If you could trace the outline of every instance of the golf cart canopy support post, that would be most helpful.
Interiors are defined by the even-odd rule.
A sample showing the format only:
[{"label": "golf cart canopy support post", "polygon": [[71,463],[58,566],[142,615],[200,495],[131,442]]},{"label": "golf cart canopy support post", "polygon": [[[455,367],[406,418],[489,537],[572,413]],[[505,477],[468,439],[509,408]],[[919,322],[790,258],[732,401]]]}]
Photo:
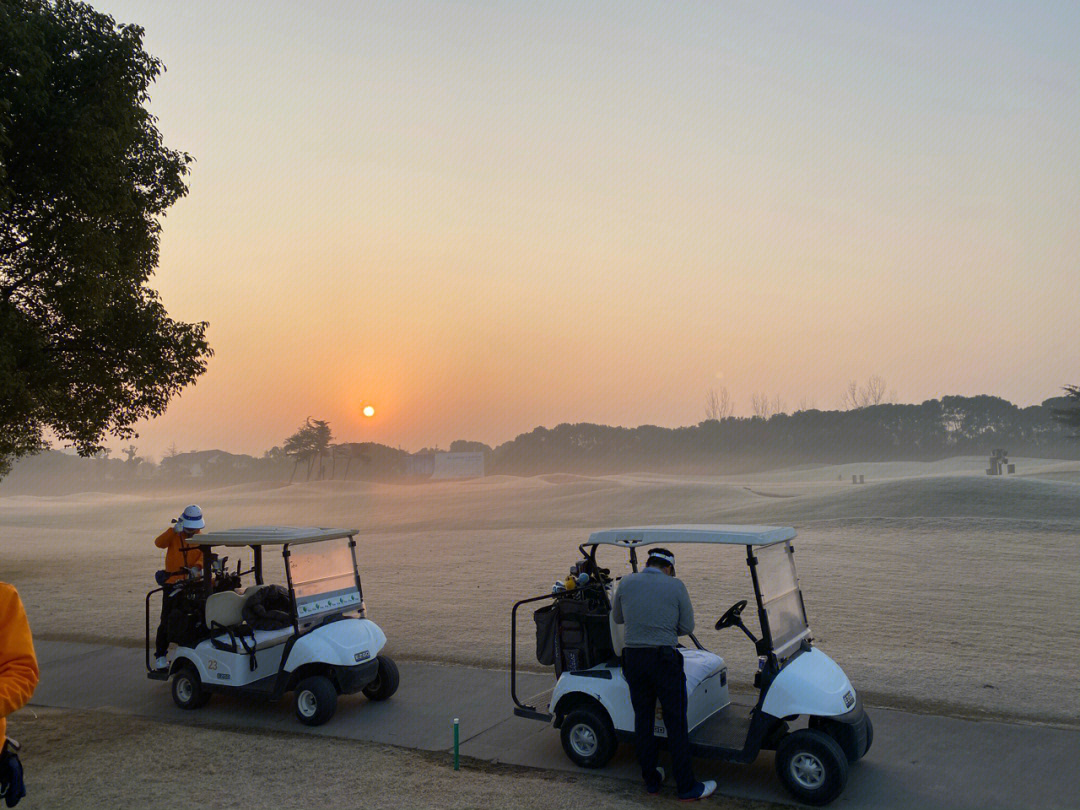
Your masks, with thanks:
[{"label": "golf cart canopy support post", "polygon": [[361,601],[361,605],[363,605],[363,595],[361,579],[356,557],[356,543],[354,537],[350,536],[348,542],[352,559],[356,585]]}]

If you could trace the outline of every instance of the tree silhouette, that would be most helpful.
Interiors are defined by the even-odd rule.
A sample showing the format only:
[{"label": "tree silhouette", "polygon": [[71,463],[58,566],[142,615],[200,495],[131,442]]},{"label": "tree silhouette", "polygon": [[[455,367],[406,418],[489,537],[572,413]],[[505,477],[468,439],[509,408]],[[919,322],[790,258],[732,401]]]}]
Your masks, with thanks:
[{"label": "tree silhouette", "polygon": [[733,402],[726,386],[719,389],[711,388],[707,391],[706,398],[705,414],[707,420],[722,420],[727,418],[733,414]]},{"label": "tree silhouette", "polygon": [[118,23],[83,3],[66,0],[20,0],[0,4],[0,477],[7,473],[13,460],[43,450],[49,433],[87,457],[100,452],[105,435],[126,439],[136,436],[134,424],[164,412],[170,399],[204,373],[211,352],[205,338],[206,324],[172,320],[148,281],[157,266],[161,215],[188,191],[184,180],[191,157],[167,148],[148,108],[149,88],[164,67],[143,49],[141,27]]},{"label": "tree silhouette", "polygon": [[309,416],[303,425],[291,436],[284,442],[284,450],[286,454],[294,459],[294,468],[290,480],[291,484],[298,465],[303,461],[307,462],[307,480],[310,480],[315,462],[319,462],[319,478],[323,478],[323,460],[329,451],[332,434],[329,423],[324,420],[314,420]]},{"label": "tree silhouette", "polygon": [[753,415],[758,418],[767,421],[773,412],[773,403],[770,402],[768,395],[762,392],[752,394],[751,399],[751,407]]},{"label": "tree silhouette", "polygon": [[336,464],[339,457],[345,459],[345,467],[343,479],[347,480],[349,470],[354,459],[363,464],[371,464],[371,457],[367,443],[342,443],[332,446],[331,451],[332,466],[331,479],[336,478]]},{"label": "tree silhouette", "polygon": [[[1080,429],[1080,386],[1068,385],[1064,387],[1068,403],[1063,407],[1054,408],[1053,417],[1063,424],[1073,428]],[[1080,439],[1080,433],[1073,433],[1070,438]]]},{"label": "tree silhouette", "polygon": [[[866,384],[860,387],[857,381],[851,380],[841,397],[841,408],[848,410],[853,410],[881,404],[886,400],[886,381],[878,375],[873,375],[867,380]],[[895,390],[890,395],[892,399],[896,399]]]}]

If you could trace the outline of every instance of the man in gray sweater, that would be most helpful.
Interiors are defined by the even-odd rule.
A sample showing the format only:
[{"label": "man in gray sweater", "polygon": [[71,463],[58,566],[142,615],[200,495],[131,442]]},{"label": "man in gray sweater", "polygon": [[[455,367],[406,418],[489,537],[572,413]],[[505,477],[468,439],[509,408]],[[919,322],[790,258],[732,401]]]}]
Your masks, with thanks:
[{"label": "man in gray sweater", "polygon": [[635,713],[635,745],[647,792],[657,793],[666,775],[657,765],[658,753],[654,730],[656,701],[660,700],[680,800],[703,799],[715,791],[715,781],[697,782],[693,775],[687,725],[687,697],[682,655],[676,649],[679,636],[691,633],[694,627],[693,610],[685,585],[675,577],[674,555],[664,548],[650,549],[645,569],[620,579],[613,606],[613,615],[616,623],[625,625],[623,668]]}]

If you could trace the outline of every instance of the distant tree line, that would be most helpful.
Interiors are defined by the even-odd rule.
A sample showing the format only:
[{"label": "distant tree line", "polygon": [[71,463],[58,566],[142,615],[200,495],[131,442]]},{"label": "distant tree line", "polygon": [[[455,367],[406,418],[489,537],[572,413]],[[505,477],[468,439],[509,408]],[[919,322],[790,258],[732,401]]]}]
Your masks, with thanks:
[{"label": "distant tree line", "polygon": [[956,455],[981,455],[1001,446],[1012,454],[1080,459],[1080,442],[1070,440],[1066,424],[1080,425],[1080,395],[1073,394],[1024,409],[995,396],[950,396],[915,404],[878,404],[833,411],[809,410],[760,416],[708,419],[698,425],[678,428],[647,426],[624,428],[590,424],[563,424],[551,429],[540,427],[494,449],[493,472],[510,474],[535,474],[554,471],[611,473],[637,470],[727,472],[806,463],[832,464],[859,461],[915,460],[929,461]]},{"label": "distant tree line", "polygon": [[[647,425],[629,428],[590,424],[562,424],[552,428],[539,427],[495,448],[478,441],[452,441],[449,452],[484,452],[487,474],[532,475],[559,471],[599,474],[641,471],[729,473],[792,465],[901,460],[931,461],[958,455],[987,455],[996,448],[1004,448],[1013,456],[1038,456],[1080,460],[1080,387],[1069,387],[1064,395],[1024,409],[995,396],[951,396],[915,404],[884,403],[831,411],[808,409],[789,414],[708,419],[695,426],[668,428]],[[68,491],[93,479],[94,486],[125,485],[138,480],[148,485],[209,485],[263,480],[292,481],[303,468],[305,480],[331,478],[400,480],[408,476],[408,451],[375,443],[333,443],[329,422],[309,418],[291,437],[258,457],[215,450],[184,452],[171,448],[158,464],[138,456],[134,445],[124,451],[125,458],[78,458],[56,451],[20,461],[10,479],[0,482],[0,490],[26,489],[70,480]],[[421,453],[443,452],[438,448],[425,448]],[[726,410],[721,396],[717,410]]]}]

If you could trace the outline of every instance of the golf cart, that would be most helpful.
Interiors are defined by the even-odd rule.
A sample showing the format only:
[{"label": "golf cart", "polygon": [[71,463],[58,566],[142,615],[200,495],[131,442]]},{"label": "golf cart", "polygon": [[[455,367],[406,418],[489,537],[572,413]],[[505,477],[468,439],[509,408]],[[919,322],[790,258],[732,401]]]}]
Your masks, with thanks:
[{"label": "golf cart", "polygon": [[[872,741],[872,724],[847,676],[826,654],[813,647],[794,562],[794,528],[702,525],[629,528],[592,532],[565,584],[557,583],[553,593],[521,600],[512,608],[511,691],[516,715],[552,723],[560,732],[567,757],[582,767],[602,768],[613,755],[619,742],[634,741],[634,712],[620,664],[624,626],[615,624],[610,612],[619,584],[596,560],[599,548],[613,546],[628,550],[631,571],[638,571],[638,548],[688,543],[745,546],[762,636],[757,639],[741,618],[747,599],[735,602],[714,625],[717,630],[736,626],[752,640],[760,659],[753,685],[759,690],[755,705],[747,711],[730,703],[727,668],[722,658],[706,650],[691,633],[692,650],[681,647],[688,692],[687,718],[693,755],[735,763],[753,763],[761,750],[775,750],[775,766],[781,782],[799,801],[824,805],[837,797],[845,787],[849,766],[867,753]],[[545,706],[541,695],[530,706],[517,697],[516,618],[521,605],[549,599],[550,603],[536,611],[538,661],[555,666],[557,681]],[[666,739],[666,730],[658,707],[655,735]]]},{"label": "golf cart", "polygon": [[[335,712],[338,695],[362,692],[371,700],[382,701],[394,694],[400,682],[397,667],[389,657],[378,654],[387,640],[382,630],[365,616],[365,606],[356,559],[355,529],[258,526],[197,535],[204,562],[202,571],[189,571],[187,579],[148,592],[146,599],[146,665],[149,679],[172,680],[172,698],[182,710],[203,707],[213,692],[231,692],[276,700],[292,690],[299,722],[314,726],[327,722]],[[168,588],[176,603],[168,618],[169,641],[177,643],[164,670],[151,666],[151,596]],[[263,549],[269,546],[281,548],[288,589],[263,582]],[[219,557],[214,550],[251,548],[253,563],[248,571],[226,570],[227,557]],[[257,604],[275,605],[280,609],[253,611]],[[254,583],[241,591],[242,580],[252,574]]]}]

